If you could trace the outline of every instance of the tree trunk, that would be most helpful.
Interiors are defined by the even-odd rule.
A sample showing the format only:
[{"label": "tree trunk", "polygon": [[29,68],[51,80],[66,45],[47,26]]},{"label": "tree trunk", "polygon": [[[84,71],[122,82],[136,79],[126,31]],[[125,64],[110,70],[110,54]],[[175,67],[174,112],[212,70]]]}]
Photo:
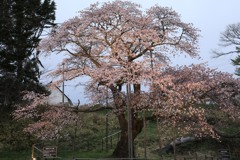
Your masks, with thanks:
[{"label": "tree trunk", "polygon": [[128,131],[123,131],[122,130],[121,135],[119,142],[118,142],[116,147],[112,155],[112,157],[117,158],[127,158],[129,157],[128,142]]},{"label": "tree trunk", "polygon": [[[125,116],[126,116],[125,112],[121,113],[122,112],[118,113],[117,114],[116,112],[119,123],[121,131],[121,136],[119,141],[112,155],[113,158],[128,158],[131,156],[129,156],[128,129],[128,122]],[[137,136],[142,130],[143,126],[143,119],[139,119],[137,114],[134,110],[132,106],[134,104],[131,104],[131,112],[130,110],[132,117],[132,145],[134,141],[134,140]],[[120,93],[121,93],[121,87],[117,88],[115,86],[111,86],[108,88],[110,88],[112,92],[115,105],[117,109],[124,110],[127,105],[126,100],[124,100]],[[137,96],[140,95],[140,88],[141,90],[140,84],[134,84],[134,97],[135,99],[139,97]],[[133,157],[135,157],[134,146],[133,144]],[[133,99],[133,97],[130,98]]]},{"label": "tree trunk", "polygon": [[[119,124],[120,122],[121,132],[121,136],[119,142],[118,142],[116,147],[112,155],[112,157],[117,158],[129,158],[128,141],[128,127],[127,121],[123,115],[119,116],[118,115]],[[132,134],[132,143],[134,143],[134,140],[137,136],[142,130],[143,126],[143,121],[142,119],[138,119],[135,117],[133,117]],[[133,148],[133,158],[135,157],[134,146]],[[124,124],[126,125],[123,125]]]}]

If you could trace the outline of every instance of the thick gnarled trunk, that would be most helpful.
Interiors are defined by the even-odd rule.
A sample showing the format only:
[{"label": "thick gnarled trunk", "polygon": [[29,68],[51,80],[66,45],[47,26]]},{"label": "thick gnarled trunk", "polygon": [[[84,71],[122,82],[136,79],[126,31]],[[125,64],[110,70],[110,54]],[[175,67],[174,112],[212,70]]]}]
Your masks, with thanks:
[{"label": "thick gnarled trunk", "polygon": [[[123,115],[119,117],[118,118],[120,124],[126,123],[124,124],[126,125],[120,125],[121,127],[121,136],[119,142],[118,142],[116,147],[112,155],[112,157],[117,158],[126,158],[130,157],[129,154],[128,132],[128,123]],[[143,127],[143,121],[141,118],[140,120],[135,117],[133,117],[132,124],[132,132],[131,130],[132,135],[133,151],[133,157],[135,157],[134,146],[134,140],[141,131]]]},{"label": "thick gnarled trunk", "polygon": [[[114,101],[116,108],[122,110],[122,111],[125,110],[125,111],[121,113],[117,113],[117,116],[119,123],[121,131],[121,136],[119,141],[112,155],[112,157],[117,158],[126,158],[130,157],[129,154],[129,142],[128,144],[129,137],[129,133],[131,133],[132,133],[132,137],[133,155],[131,156],[135,157],[134,146],[133,141],[134,143],[134,140],[141,131],[143,127],[143,119],[139,119],[137,113],[134,113],[134,107],[132,106],[128,106],[131,108],[130,111],[132,122],[131,126],[132,130],[129,132],[128,129],[128,123],[129,123],[126,118],[126,113],[125,115],[126,110],[124,109],[127,105],[126,100],[120,95],[121,89],[121,87],[117,88],[113,86],[110,87],[110,88],[112,92]],[[140,84],[135,84],[133,85],[134,91],[134,97],[131,97],[132,100],[133,98],[136,100],[140,94],[140,90],[141,90]]]}]

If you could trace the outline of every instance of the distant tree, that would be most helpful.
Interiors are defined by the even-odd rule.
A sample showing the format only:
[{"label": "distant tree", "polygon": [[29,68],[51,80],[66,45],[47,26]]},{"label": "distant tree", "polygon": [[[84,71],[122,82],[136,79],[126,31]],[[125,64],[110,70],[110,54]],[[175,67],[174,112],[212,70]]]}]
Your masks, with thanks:
[{"label": "distant tree", "polygon": [[[239,53],[235,59],[232,59],[232,61],[233,65],[237,66],[236,69],[236,75],[240,76],[240,66],[239,68],[240,64],[240,56]],[[240,53],[240,48],[238,47],[236,47],[237,52]]]},{"label": "distant tree", "polygon": [[[214,90],[221,86],[221,82],[215,81],[215,72],[197,66],[188,69],[184,68],[178,71],[169,69],[169,57],[184,53],[192,57],[197,57],[198,30],[190,24],[182,22],[179,15],[171,9],[166,7],[155,6],[144,12],[141,10],[139,5],[128,1],[117,1],[105,3],[101,6],[97,3],[80,12],[80,15],[68,20],[52,30],[51,35],[41,41],[39,49],[47,54],[61,53],[70,55],[61,63],[69,65],[64,68],[60,67],[50,74],[60,79],[54,83],[58,83],[62,81],[61,77],[63,72],[67,81],[82,76],[90,77],[86,88],[88,92],[95,91],[99,94],[90,94],[95,101],[105,96],[98,95],[107,91],[112,99],[114,112],[118,119],[121,131],[121,136],[112,156],[122,158],[130,156],[128,148],[128,140],[129,136],[128,127],[129,122],[126,116],[127,106],[130,106],[130,113],[132,116],[132,142],[142,130],[143,126],[143,119],[139,112],[150,109],[154,114],[160,118],[164,116],[172,122],[177,123],[180,121],[179,117],[183,114],[185,119],[191,120],[195,119],[194,127],[199,129],[198,134],[208,131],[211,132],[211,126],[207,124],[204,118],[204,108],[194,108],[195,104],[206,102],[206,95],[210,96],[209,91],[214,95]],[[221,106],[226,107],[230,99],[229,91],[225,88],[226,94],[221,95],[227,99],[220,99]],[[156,88],[157,94],[153,94],[142,90],[143,85]],[[127,96],[123,91],[123,87],[126,85],[132,86]],[[224,75],[222,79],[227,80],[228,75]],[[187,126],[183,129],[191,129],[191,126]],[[24,108],[19,108],[20,113]],[[103,92],[98,92],[101,88]]]},{"label": "distant tree", "polygon": [[1,109],[4,109],[11,110],[12,106],[20,101],[22,97],[21,92],[25,90],[39,92],[45,92],[43,87],[39,84],[39,66],[40,62],[38,58],[39,52],[35,50],[40,41],[40,37],[45,29],[53,26],[55,18],[55,5],[54,1],[48,0],[33,0],[35,1],[27,0],[0,0],[0,69],[0,101]]},{"label": "distant tree", "polygon": [[222,34],[221,32],[220,41],[220,46],[224,48],[222,49],[227,51],[218,51],[216,50],[214,51],[215,57],[218,57],[230,54],[235,54],[236,56],[232,61],[233,65],[237,66],[236,67],[236,75],[240,75],[240,23],[235,23],[237,24],[231,24],[227,26],[225,31]]}]

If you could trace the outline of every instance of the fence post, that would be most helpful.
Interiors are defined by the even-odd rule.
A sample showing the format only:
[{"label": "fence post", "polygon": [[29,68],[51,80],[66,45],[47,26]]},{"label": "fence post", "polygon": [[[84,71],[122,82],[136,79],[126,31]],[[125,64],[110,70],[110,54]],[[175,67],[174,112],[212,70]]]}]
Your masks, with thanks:
[{"label": "fence post", "polygon": [[111,137],[111,150],[112,148],[112,135]]},{"label": "fence post", "polygon": [[212,160],[214,160],[214,156],[212,152],[210,153],[211,159]]},{"label": "fence post", "polygon": [[198,156],[196,152],[195,154],[196,160],[198,160]]},{"label": "fence post", "polygon": [[103,150],[103,138],[102,140],[102,152]]},{"label": "fence post", "polygon": [[34,160],[34,143],[32,146],[32,160]]}]

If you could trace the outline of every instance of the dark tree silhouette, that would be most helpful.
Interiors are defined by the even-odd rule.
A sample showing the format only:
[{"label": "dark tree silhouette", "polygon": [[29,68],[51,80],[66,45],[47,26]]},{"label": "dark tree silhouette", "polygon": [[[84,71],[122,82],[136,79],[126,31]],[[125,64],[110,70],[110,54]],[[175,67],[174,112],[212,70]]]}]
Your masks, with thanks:
[{"label": "dark tree silhouette", "polygon": [[26,90],[30,91],[39,92],[45,92],[44,88],[40,85],[39,80],[39,62],[38,56],[39,52],[36,51],[36,47],[37,47],[40,40],[40,37],[45,29],[54,26],[55,14],[55,2],[50,0],[33,0],[0,0],[0,84],[1,82],[0,91],[0,104],[2,110],[10,111],[14,109],[14,105],[22,100],[21,92]]}]

